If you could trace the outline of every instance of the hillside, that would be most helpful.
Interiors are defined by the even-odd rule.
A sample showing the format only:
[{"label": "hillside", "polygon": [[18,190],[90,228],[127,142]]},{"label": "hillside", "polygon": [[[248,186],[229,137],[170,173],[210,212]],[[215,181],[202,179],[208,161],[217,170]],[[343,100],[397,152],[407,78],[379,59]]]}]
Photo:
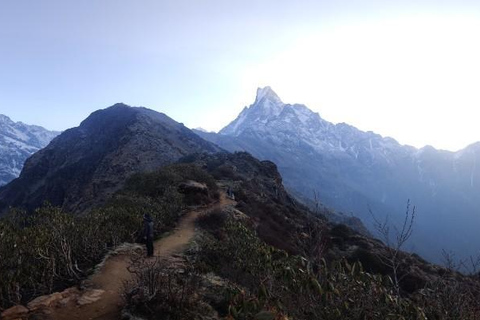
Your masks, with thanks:
[{"label": "hillside", "polygon": [[49,131],[39,126],[31,125],[27,125],[21,122],[15,122],[4,115],[0,115],[0,186],[4,185],[19,176],[20,173],[27,158],[45,146],[55,137],[59,134],[59,132]]},{"label": "hillside", "polygon": [[[372,132],[364,132],[344,123],[334,124],[325,120],[304,105],[283,103],[271,88],[258,89],[254,103],[242,111],[237,118],[217,134],[201,132],[196,133],[229,151],[247,151],[260,159],[271,160],[277,164],[289,190],[307,203],[311,201],[315,191],[323,204],[340,212],[358,217],[372,230],[371,210],[380,220],[387,216],[394,223],[401,223],[407,199],[417,206],[416,230],[408,249],[418,253],[432,261],[440,262],[442,249],[455,252],[458,257],[464,258],[477,253],[480,236],[475,227],[480,225],[480,200],[477,196],[480,192],[480,173],[476,165],[480,150],[478,142],[456,153],[427,147],[420,149],[400,144],[392,138],[386,138]],[[453,235],[448,237],[437,237],[441,234]]]},{"label": "hillside", "polygon": [[[315,213],[309,210],[288,193],[283,184],[283,178],[274,162],[258,160],[246,152],[226,153],[164,115],[147,109],[116,105],[94,113],[77,128],[66,131],[43,150],[31,157],[19,178],[0,190],[5,202],[7,193],[23,193],[18,189],[21,184],[26,190],[23,195],[32,199],[23,203],[28,210],[10,209],[0,223],[0,306],[2,319],[35,318],[63,320],[88,315],[95,319],[117,319],[122,306],[125,319],[256,319],[478,319],[480,288],[477,275],[465,276],[453,270],[431,264],[417,256],[386,247],[381,241],[359,233],[341,224],[330,223],[325,217],[331,213],[321,205]],[[155,235],[160,236],[173,231],[180,220],[188,222],[189,243],[181,241],[183,222],[179,224],[180,232],[164,239],[180,244],[175,256],[161,251],[156,259],[144,259],[143,247],[130,244],[141,240],[142,217],[146,212],[153,216]],[[229,206],[217,205],[227,191],[232,191],[235,199]],[[92,183],[98,181],[95,194],[91,194]],[[198,209],[203,214],[191,215]],[[197,229],[191,226],[196,219]],[[53,204],[42,204],[47,199]],[[60,194],[66,197],[51,198]]]},{"label": "hillside", "polygon": [[[53,276],[57,286],[48,288],[48,282],[37,282],[35,292],[61,290],[25,305],[30,309],[8,309],[8,320],[18,318],[19,312],[44,319],[75,319],[87,314],[94,319],[118,319],[118,305],[109,303],[124,295],[122,318],[128,319],[233,319],[237,320],[280,319],[443,319],[478,319],[480,286],[477,276],[464,276],[452,270],[430,264],[416,256],[399,252],[399,273],[402,277],[398,294],[394,285],[392,271],[381,259],[388,250],[380,241],[359,234],[345,226],[332,224],[298,204],[284,189],[281,176],[272,162],[258,160],[246,153],[193,154],[181,159],[179,163],[152,172],[133,175],[107,206],[82,216],[74,216],[47,206],[37,211],[33,227],[13,229],[28,240],[15,251],[6,252],[13,238],[4,235],[23,220],[18,218],[9,225],[0,220],[1,235],[0,253],[11,258],[1,262],[4,282],[0,285],[0,297],[7,297],[11,276],[8,271],[17,261],[19,250],[23,251],[23,262],[15,275],[25,298],[35,277]],[[106,244],[111,250],[125,241],[133,241],[144,211],[155,214],[157,235],[170,231],[178,219],[182,221],[177,230],[158,243],[157,259],[145,259],[142,246],[123,245],[106,259],[88,281],[81,281],[93,271],[91,259],[98,262]],[[52,274],[50,261],[41,260],[33,269],[30,263],[47,247],[57,269]],[[217,206],[215,201],[230,187],[236,199],[227,206]],[[64,291],[60,285],[73,271],[80,285]],[[56,246],[54,240],[61,236],[72,254],[65,258],[61,246]],[[173,256],[161,244],[167,242],[180,243]],[[186,247],[179,235],[187,224],[189,238],[193,237]],[[54,236],[42,243],[43,228],[56,230]],[[198,186],[183,194],[178,190],[185,190],[185,181],[198,181]],[[77,269],[64,268],[77,260]],[[124,288],[121,280],[131,279]],[[192,210],[200,210],[202,214],[192,214]],[[196,219],[197,229],[190,225]]]},{"label": "hillside", "polygon": [[144,108],[134,108],[119,103],[112,107],[94,112],[77,127],[65,131],[48,146],[28,159],[19,177],[0,189],[0,214],[10,206],[31,210],[40,206],[46,201],[55,206],[59,206],[70,212],[82,212],[96,204],[104,203],[113,193],[120,189],[127,177],[138,172],[151,171],[163,165],[171,163],[188,154],[195,152],[216,152],[221,149],[202,139],[185,127],[163,114]]}]

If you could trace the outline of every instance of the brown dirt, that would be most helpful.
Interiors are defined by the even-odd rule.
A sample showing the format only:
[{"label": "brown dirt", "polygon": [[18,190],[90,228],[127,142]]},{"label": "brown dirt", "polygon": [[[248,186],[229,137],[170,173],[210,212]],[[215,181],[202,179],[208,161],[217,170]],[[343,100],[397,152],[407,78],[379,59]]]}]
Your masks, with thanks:
[{"label": "brown dirt", "polygon": [[[123,302],[121,295],[125,282],[131,279],[131,275],[127,269],[130,263],[130,258],[133,252],[129,251],[108,257],[100,270],[96,273],[86,282],[89,288],[104,290],[105,291],[99,300],[93,303],[81,306],[72,301],[64,307],[53,309],[49,315],[51,319],[60,320],[84,320],[88,319],[103,320],[107,320],[120,319],[120,314]],[[235,203],[222,194],[219,202],[213,205],[203,209],[190,211],[182,218],[179,224],[172,234],[155,242],[154,247],[155,257],[166,258],[174,254],[180,253],[184,251],[195,234],[195,221],[200,213],[211,210],[215,208],[220,208]]]}]

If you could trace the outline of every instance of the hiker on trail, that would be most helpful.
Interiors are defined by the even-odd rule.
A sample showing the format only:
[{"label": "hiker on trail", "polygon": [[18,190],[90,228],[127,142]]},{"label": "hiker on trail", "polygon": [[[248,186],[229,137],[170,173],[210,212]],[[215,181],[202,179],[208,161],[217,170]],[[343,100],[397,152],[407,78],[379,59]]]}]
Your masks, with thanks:
[{"label": "hiker on trail", "polygon": [[227,195],[230,199],[234,200],[234,194],[232,188],[229,186],[228,185],[227,191]]},{"label": "hiker on trail", "polygon": [[153,227],[153,220],[150,214],[146,213],[143,217],[143,238],[146,244],[147,254],[148,257],[152,257],[153,255],[154,250],[153,243],[154,232]]}]

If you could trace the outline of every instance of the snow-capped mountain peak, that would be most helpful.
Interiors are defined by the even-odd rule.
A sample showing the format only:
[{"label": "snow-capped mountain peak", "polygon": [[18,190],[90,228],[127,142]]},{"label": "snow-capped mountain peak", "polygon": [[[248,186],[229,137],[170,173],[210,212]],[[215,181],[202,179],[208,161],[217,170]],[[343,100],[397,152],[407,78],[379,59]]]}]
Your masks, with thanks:
[{"label": "snow-capped mountain peak", "polygon": [[270,86],[266,86],[266,87],[257,89],[256,99],[255,100],[254,105],[258,105],[267,101],[275,105],[279,105],[279,106],[283,105],[283,103],[277,94],[272,90]]},{"label": "snow-capped mountain peak", "polygon": [[[323,119],[316,113],[301,104],[283,104],[272,92],[271,87],[258,90],[254,104],[243,110],[237,118],[217,135],[203,136],[229,151],[246,151],[259,158],[275,162],[284,177],[287,186],[305,198],[312,198],[312,191],[319,191],[320,199],[330,206],[345,212],[352,212],[371,222],[371,208],[376,206],[375,214],[393,217],[392,221],[401,223],[403,214],[402,209],[408,198],[422,210],[417,223],[425,228],[418,228],[419,238],[411,242],[419,251],[432,259],[438,259],[438,253],[445,247],[467,255],[478,250],[480,236],[477,229],[470,226],[479,225],[480,191],[480,143],[474,144],[456,153],[439,150],[429,146],[420,149],[402,145],[395,140],[369,131],[365,132],[345,123],[334,124]],[[462,230],[463,240],[451,239],[447,241],[439,238],[438,234]]]},{"label": "snow-capped mountain peak", "polygon": [[252,105],[244,108],[237,118],[219,132],[220,134],[237,136],[250,127],[263,127],[267,122],[281,114],[285,105],[274,91],[268,86],[266,87],[257,89],[256,99]]},{"label": "snow-capped mountain peak", "polygon": [[282,111],[285,105],[281,100],[277,94],[268,86],[266,87],[257,89],[257,93],[255,101],[250,107],[249,113],[254,113],[258,120],[264,123],[266,119],[278,116]]},{"label": "snow-capped mountain peak", "polygon": [[196,127],[198,128],[193,128],[193,130],[195,130],[203,132],[208,133],[208,131],[202,127]]},{"label": "snow-capped mountain peak", "polygon": [[3,125],[10,124],[14,122],[8,117],[4,115],[0,114],[0,124]]},{"label": "snow-capped mountain peak", "polygon": [[391,162],[390,155],[404,152],[402,146],[393,139],[385,138],[372,132],[364,132],[347,124],[334,124],[321,118],[319,114],[314,112],[304,105],[300,104],[285,104],[270,87],[258,88],[255,103],[244,109],[236,119],[219,132],[220,134],[237,137],[258,136],[269,141],[277,143],[285,147],[289,145],[296,147],[299,141],[308,148],[321,152],[337,153],[355,160],[361,155],[373,161]]},{"label": "snow-capped mountain peak", "polygon": [[7,183],[18,176],[26,159],[35,152],[47,145],[59,132],[49,131],[39,126],[31,125],[27,125],[21,122],[14,122],[9,117],[0,114],[0,186]]}]

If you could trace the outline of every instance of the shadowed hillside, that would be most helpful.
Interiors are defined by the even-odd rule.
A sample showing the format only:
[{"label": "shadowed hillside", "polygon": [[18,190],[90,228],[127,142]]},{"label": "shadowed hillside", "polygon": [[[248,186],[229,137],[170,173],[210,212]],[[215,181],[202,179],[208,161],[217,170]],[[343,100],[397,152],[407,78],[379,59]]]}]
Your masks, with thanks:
[{"label": "shadowed hillside", "polygon": [[101,203],[121,187],[126,178],[137,172],[152,171],[160,166],[172,163],[184,156],[193,152],[215,152],[221,149],[202,139],[185,127],[163,114],[144,108],[134,108],[121,104],[117,104],[112,107],[94,112],[76,128],[66,130],[46,148],[33,155],[26,163],[19,178],[0,189],[0,213],[5,211],[9,206],[20,207],[30,210],[40,206],[46,201],[71,212],[82,212],[96,203]]}]

